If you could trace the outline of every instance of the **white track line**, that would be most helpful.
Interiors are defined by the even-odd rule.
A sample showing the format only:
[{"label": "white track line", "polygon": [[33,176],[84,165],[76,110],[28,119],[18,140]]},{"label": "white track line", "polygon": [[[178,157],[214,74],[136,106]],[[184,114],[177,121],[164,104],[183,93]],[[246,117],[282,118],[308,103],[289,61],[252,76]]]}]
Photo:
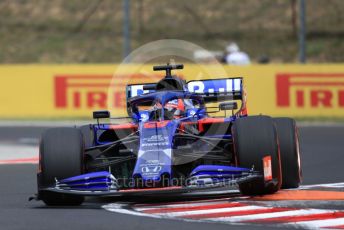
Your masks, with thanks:
[{"label": "white track line", "polygon": [[38,157],[39,148],[38,146],[24,145],[18,145],[12,144],[0,143],[0,160],[13,160],[25,158],[29,158]]},{"label": "white track line", "polygon": [[134,206],[134,209],[138,211],[143,211],[155,209],[162,208],[179,208],[190,207],[194,207],[208,205],[220,204],[227,203],[239,203],[237,202],[229,202],[229,200],[221,200],[223,201],[219,201],[211,202],[212,201],[206,202],[199,202],[189,203],[173,204],[167,205],[169,204],[163,205],[155,205],[139,206],[138,207]]},{"label": "white track line", "polygon": [[312,209],[299,209],[301,210],[283,211],[274,212],[270,213],[254,214],[242,216],[225,217],[211,218],[203,219],[206,220],[214,221],[229,222],[239,222],[251,220],[255,220],[271,218],[276,217],[295,216],[302,215],[317,214],[333,212],[333,211],[328,210]]},{"label": "white track line", "polygon": [[219,213],[228,212],[245,211],[249,210],[262,209],[270,209],[269,207],[255,206],[251,205],[253,206],[234,207],[228,208],[220,208],[212,209],[198,210],[186,211],[167,213],[154,213],[155,215],[159,215],[169,217],[181,217],[190,215],[207,214]]},{"label": "white track line", "polygon": [[113,212],[132,215],[138,216],[153,217],[157,218],[161,218],[163,217],[157,216],[155,216],[150,214],[146,214],[142,212],[140,212],[129,210],[123,207],[124,206],[126,206],[122,204],[111,203],[111,204],[104,205],[101,207],[108,211]]},{"label": "white track line", "polygon": [[339,182],[341,183],[333,183],[323,184],[307,185],[303,185],[298,188],[299,189],[307,189],[319,187],[337,188],[341,188],[344,187],[344,182]]},{"label": "white track line", "polygon": [[331,219],[321,220],[305,221],[294,223],[289,223],[284,225],[294,225],[305,228],[315,228],[315,229],[327,227],[332,227],[339,226],[344,224],[344,218],[335,218]]}]

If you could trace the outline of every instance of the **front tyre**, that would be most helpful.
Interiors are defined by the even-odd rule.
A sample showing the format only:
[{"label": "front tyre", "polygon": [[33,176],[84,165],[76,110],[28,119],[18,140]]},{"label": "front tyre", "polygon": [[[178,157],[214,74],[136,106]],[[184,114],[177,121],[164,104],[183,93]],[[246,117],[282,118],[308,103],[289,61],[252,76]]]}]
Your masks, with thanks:
[{"label": "front tyre", "polygon": [[263,162],[263,158],[269,156],[271,157],[271,177],[267,182],[263,177],[252,181],[241,183],[239,185],[240,192],[245,195],[255,195],[270,194],[276,192],[280,189],[282,180],[281,179],[281,169],[277,133],[272,118],[267,116],[251,116],[247,117],[239,118],[233,123],[232,130],[234,151],[238,166],[248,168],[254,168],[255,171],[264,172]]},{"label": "front tyre", "polygon": [[39,150],[40,154],[38,180],[39,197],[46,205],[80,205],[84,200],[84,196],[68,195],[49,192],[40,189],[56,185],[55,184],[55,179],[59,180],[82,174],[83,170],[83,154],[84,150],[83,137],[81,131],[75,128],[53,128],[46,131],[42,136]]}]

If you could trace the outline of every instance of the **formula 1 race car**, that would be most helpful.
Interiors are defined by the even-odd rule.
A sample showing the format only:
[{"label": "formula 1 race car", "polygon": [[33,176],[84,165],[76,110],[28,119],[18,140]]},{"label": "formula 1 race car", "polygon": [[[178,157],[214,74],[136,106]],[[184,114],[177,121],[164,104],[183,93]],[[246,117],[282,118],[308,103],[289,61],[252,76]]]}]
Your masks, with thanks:
[{"label": "formula 1 race car", "polygon": [[[154,71],[166,71],[166,76],[157,83],[145,84],[127,85],[126,92],[129,123],[101,123],[99,119],[110,119],[109,111],[96,111],[92,113],[97,123],[74,128],[53,128],[46,131],[43,135],[40,143],[37,200],[42,200],[48,205],[80,205],[86,196],[116,196],[127,195],[140,196],[144,194],[187,193],[194,191],[237,186],[242,194],[247,195],[271,194],[282,188],[295,188],[299,186],[301,179],[300,154],[297,128],[294,120],[290,118],[272,118],[268,116],[248,116],[242,78],[226,78],[220,79],[185,81],[171,74],[172,69],[182,69],[183,65],[154,66]],[[209,116],[220,113],[224,116]]]}]

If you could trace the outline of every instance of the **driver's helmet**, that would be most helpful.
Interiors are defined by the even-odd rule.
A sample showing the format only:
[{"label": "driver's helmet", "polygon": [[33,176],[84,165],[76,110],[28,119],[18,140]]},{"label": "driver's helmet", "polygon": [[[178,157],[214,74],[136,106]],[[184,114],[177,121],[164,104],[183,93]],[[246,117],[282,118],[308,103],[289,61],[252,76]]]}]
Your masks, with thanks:
[{"label": "driver's helmet", "polygon": [[173,113],[174,118],[179,118],[185,111],[185,105],[183,99],[174,99],[165,104],[164,108],[168,110],[169,112]]}]

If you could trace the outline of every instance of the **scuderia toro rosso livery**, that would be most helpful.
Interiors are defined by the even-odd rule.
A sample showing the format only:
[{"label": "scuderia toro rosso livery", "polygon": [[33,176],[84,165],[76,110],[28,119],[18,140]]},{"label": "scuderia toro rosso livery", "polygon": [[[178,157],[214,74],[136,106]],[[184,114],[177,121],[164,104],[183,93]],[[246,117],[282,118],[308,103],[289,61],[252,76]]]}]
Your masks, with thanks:
[{"label": "scuderia toro rosso livery", "polygon": [[[139,196],[150,194],[163,195],[167,193],[180,194],[190,193],[196,190],[213,190],[217,188],[226,189],[230,187],[237,186],[243,195],[258,195],[274,193],[281,188],[298,188],[301,179],[300,158],[297,129],[294,120],[289,118],[272,118],[268,116],[247,116],[243,78],[226,78],[206,80],[185,81],[171,74],[172,69],[182,69],[183,65],[168,65],[162,66],[154,66],[154,71],[166,71],[166,76],[157,83],[132,85],[127,85],[126,92],[129,123],[101,123],[99,119],[110,118],[109,111],[97,111],[92,114],[98,123],[75,128],[51,128],[43,134],[40,144],[40,152],[38,176],[38,193],[35,199],[42,200],[48,205],[80,205],[86,196],[122,196],[126,195]],[[210,116],[219,113],[224,116]]]}]

